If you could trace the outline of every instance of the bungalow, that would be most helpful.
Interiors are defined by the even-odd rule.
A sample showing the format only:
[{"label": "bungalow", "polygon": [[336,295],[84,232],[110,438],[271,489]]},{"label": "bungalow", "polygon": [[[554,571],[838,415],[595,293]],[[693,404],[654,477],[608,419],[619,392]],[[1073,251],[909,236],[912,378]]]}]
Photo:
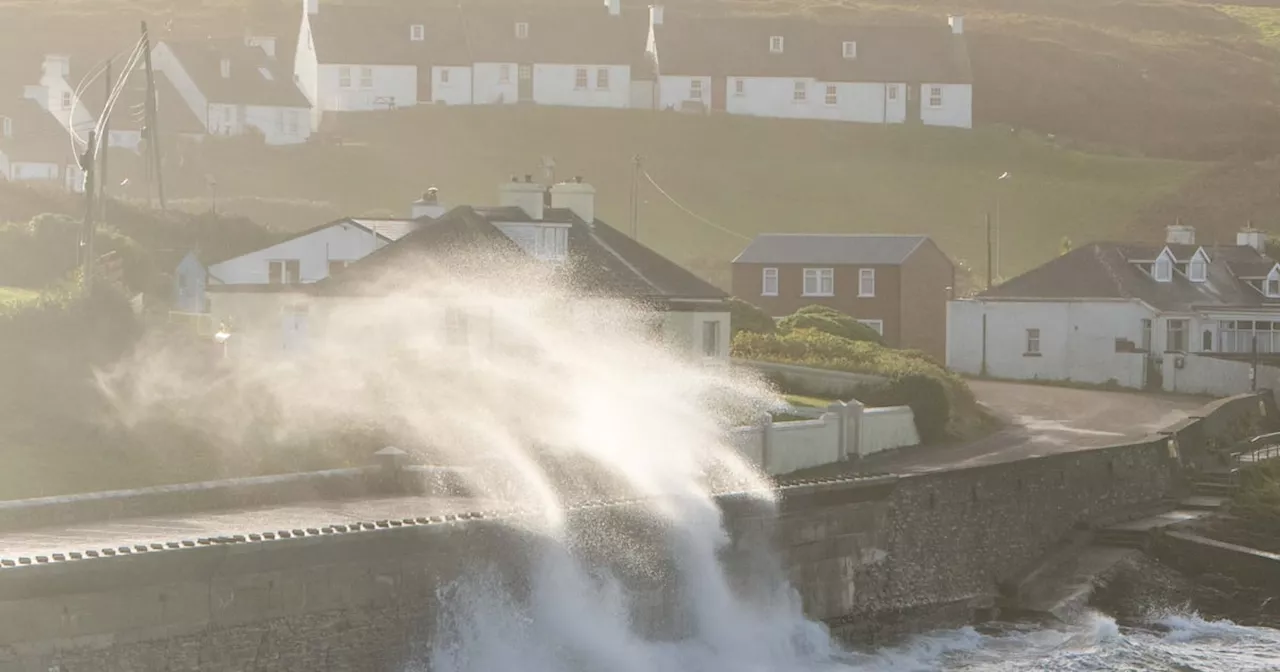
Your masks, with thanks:
[{"label": "bungalow", "polygon": [[1255,346],[1260,353],[1280,353],[1280,263],[1266,254],[1266,233],[1250,228],[1237,233],[1236,245],[1199,245],[1190,226],[1169,226],[1166,243],[1094,243],[1080,247],[970,299],[950,302],[948,308],[947,365],[958,372],[1024,380],[1070,381],[1185,392],[1246,392],[1248,380],[1227,385],[1224,380],[1245,370],[1234,359],[1248,359]]},{"label": "bungalow", "polygon": [[273,42],[241,40],[205,41],[168,41],[158,44],[153,51],[153,67],[168,77],[186,105],[210,135],[240,135],[253,131],[261,134],[268,145],[294,144],[306,141],[311,132],[309,100],[299,90],[291,74],[284,71],[264,46],[274,46]]},{"label": "bungalow", "polygon": [[[312,285],[210,286],[211,312],[216,320],[234,325],[241,348],[275,351],[306,347],[308,335],[324,332],[329,313],[342,302],[377,299],[403,287],[386,280],[404,269],[444,268],[446,273],[460,270],[503,283],[501,259],[533,259],[548,266],[578,289],[584,306],[595,298],[619,298],[650,306],[663,317],[653,328],[669,343],[692,358],[724,363],[728,356],[729,318],[726,294],[595,217],[595,188],[578,180],[548,188],[527,177],[500,186],[500,205],[492,207],[458,206],[436,219],[425,221],[413,232],[375,252],[342,272]],[[484,316],[468,309],[470,298],[442,294],[422,297],[441,310],[441,330],[452,330],[471,346],[477,339],[504,338],[485,326]],[[485,255],[477,264],[471,256],[478,251]]]},{"label": "bungalow", "polygon": [[948,26],[859,26],[776,17],[699,17],[667,13],[662,6],[651,7],[651,28],[647,48],[657,73],[656,109],[709,112],[780,118],[813,119],[874,123],[901,123],[970,128],[972,124],[972,78],[962,16],[952,16]]}]

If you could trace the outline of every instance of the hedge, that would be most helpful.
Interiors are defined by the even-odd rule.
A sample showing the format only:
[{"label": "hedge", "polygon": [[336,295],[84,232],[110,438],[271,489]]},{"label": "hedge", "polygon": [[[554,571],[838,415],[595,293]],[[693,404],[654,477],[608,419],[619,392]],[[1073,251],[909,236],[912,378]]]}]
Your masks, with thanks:
[{"label": "hedge", "polygon": [[816,305],[811,305],[802,308],[792,315],[780,320],[777,326],[779,332],[788,332],[799,329],[811,329],[849,340],[883,344],[882,337],[873,329],[859,322],[852,317],[828,307]]},{"label": "hedge", "polygon": [[921,439],[926,442],[934,442],[959,434],[961,426],[976,413],[976,402],[964,381],[916,351],[895,350],[872,342],[851,340],[813,329],[796,329],[789,332],[770,335],[742,332],[733,339],[732,355],[737,358],[781,363],[875,375],[888,379],[883,385],[869,386],[858,394],[858,400],[870,406],[908,405],[912,408]]},{"label": "hedge", "polygon": [[758,307],[733,296],[728,301],[730,313],[731,330],[733,335],[743,332],[770,334],[775,332],[776,328],[774,320]]}]

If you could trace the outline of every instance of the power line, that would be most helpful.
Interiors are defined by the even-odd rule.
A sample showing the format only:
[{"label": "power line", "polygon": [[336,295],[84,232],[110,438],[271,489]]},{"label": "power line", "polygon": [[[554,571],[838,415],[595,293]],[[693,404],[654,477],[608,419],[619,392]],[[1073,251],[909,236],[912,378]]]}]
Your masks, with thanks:
[{"label": "power line", "polygon": [[745,241],[751,241],[750,237],[717,224],[691,210],[682,204],[662,188],[652,177],[647,170],[641,169],[641,173],[646,179],[658,192],[679,209],[696,220],[712,228]]}]

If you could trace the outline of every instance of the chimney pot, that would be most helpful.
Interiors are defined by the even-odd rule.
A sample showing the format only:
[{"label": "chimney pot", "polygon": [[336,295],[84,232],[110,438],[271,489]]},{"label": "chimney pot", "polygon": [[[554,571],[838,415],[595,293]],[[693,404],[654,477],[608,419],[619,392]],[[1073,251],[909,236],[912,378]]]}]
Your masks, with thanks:
[{"label": "chimney pot", "polygon": [[664,15],[664,6],[659,4],[649,5],[650,17],[650,25],[657,26],[663,25]]},{"label": "chimney pot", "polygon": [[1265,232],[1255,229],[1251,226],[1247,226],[1237,233],[1236,241],[1237,246],[1247,246],[1252,247],[1257,250],[1260,254],[1266,254],[1267,236]]},{"label": "chimney pot", "polygon": [[524,177],[524,182],[527,183],[532,183],[532,175],[530,174],[525,174]]},{"label": "chimney pot", "polygon": [[964,15],[948,15],[948,23],[953,34],[959,35],[964,33]]},{"label": "chimney pot", "polygon": [[1166,243],[1171,244],[1195,244],[1195,227],[1181,224],[1179,219],[1177,223],[1166,227]]}]

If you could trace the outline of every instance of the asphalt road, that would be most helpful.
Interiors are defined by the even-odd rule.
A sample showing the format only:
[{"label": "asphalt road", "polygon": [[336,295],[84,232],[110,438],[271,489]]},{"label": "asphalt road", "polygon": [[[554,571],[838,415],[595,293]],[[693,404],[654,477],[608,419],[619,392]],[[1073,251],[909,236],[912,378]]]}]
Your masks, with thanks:
[{"label": "asphalt road", "polygon": [[859,470],[908,474],[977,466],[1121,443],[1151,433],[1185,418],[1210,400],[1197,397],[1130,393],[987,381],[970,381],[969,385],[979,402],[1008,424],[1005,428],[985,438],[971,442],[905,449],[880,456],[873,456],[859,464]]}]

